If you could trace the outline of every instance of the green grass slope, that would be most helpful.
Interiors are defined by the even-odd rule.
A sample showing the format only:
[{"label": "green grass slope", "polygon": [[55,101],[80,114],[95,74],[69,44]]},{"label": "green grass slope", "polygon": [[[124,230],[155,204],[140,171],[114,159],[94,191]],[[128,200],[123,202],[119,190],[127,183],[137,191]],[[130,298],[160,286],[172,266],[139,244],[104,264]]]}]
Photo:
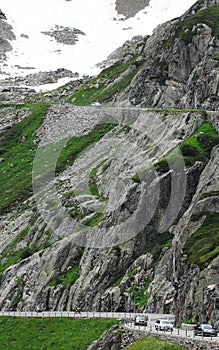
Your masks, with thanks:
[{"label": "green grass slope", "polygon": [[2,317],[0,319],[0,349],[21,350],[86,350],[89,344],[96,339],[98,339],[105,330],[118,323],[116,320],[102,319],[84,319],[62,318],[24,318]]},{"label": "green grass slope", "polygon": [[132,350],[175,350],[184,350],[185,348],[179,345],[169,342],[161,340],[161,339],[150,336],[146,337],[146,338],[139,340],[127,349]]}]

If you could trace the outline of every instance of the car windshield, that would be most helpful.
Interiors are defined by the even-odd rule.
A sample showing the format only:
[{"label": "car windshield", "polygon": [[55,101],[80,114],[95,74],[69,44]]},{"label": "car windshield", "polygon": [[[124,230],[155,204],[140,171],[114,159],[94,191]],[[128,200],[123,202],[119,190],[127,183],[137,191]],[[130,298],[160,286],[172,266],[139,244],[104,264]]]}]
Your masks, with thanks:
[{"label": "car windshield", "polygon": [[207,324],[204,324],[202,327],[206,329],[212,329],[212,326]]},{"label": "car windshield", "polygon": [[172,322],[167,320],[164,320],[160,322],[167,324],[172,324]]},{"label": "car windshield", "polygon": [[145,320],[146,319],[145,316],[137,316],[136,318],[141,320]]}]

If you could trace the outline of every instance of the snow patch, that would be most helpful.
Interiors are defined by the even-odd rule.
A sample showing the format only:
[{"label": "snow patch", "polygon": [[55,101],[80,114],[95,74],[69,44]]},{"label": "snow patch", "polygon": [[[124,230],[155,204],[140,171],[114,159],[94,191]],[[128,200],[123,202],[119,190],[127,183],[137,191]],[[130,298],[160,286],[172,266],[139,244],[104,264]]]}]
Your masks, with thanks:
[{"label": "snow patch", "polygon": [[[6,14],[8,21],[13,27],[14,32],[16,36],[16,40],[11,41],[13,50],[7,53],[7,66],[0,66],[0,69],[11,76],[26,75],[31,72],[25,67],[35,67],[35,72],[42,71],[55,70],[61,67],[68,69],[74,72],[79,72],[80,76],[84,74],[93,75],[97,74],[101,70],[95,65],[104,60],[112,52],[126,41],[137,35],[146,35],[151,34],[154,28],[159,24],[181,15],[192,5],[197,1],[193,0],[151,0],[149,6],[137,13],[134,17],[126,19],[116,12],[116,1],[110,0],[74,0],[70,1],[60,0],[39,0],[35,1],[25,0],[1,0],[1,10]],[[75,45],[66,45],[62,43],[57,43],[55,39],[41,33],[47,31],[56,26],[60,26],[74,28],[78,28],[87,35],[80,35],[78,40]]]}]

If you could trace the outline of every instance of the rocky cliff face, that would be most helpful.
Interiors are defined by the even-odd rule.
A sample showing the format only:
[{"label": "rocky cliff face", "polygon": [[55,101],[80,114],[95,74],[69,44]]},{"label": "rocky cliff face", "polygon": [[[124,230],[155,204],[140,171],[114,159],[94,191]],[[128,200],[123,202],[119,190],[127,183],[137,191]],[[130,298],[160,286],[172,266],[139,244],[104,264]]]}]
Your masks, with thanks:
[{"label": "rocky cliff face", "polygon": [[145,44],[142,40],[139,40],[139,46],[143,44],[143,56],[146,63],[123,96],[126,104],[128,100],[131,105],[139,105],[143,107],[174,108],[202,108],[210,110],[218,110],[218,53],[219,49],[218,32],[218,0],[208,2],[199,1],[184,15],[180,18],[160,26],[155,30],[153,35],[147,39]]},{"label": "rocky cliff face", "polygon": [[8,42],[11,40],[15,39],[15,37],[13,33],[11,25],[9,25],[6,21],[6,17],[4,13],[0,10],[0,51],[0,60],[1,60],[5,59],[5,54],[6,52],[11,50],[12,48],[10,43]]},{"label": "rocky cliff face", "polygon": [[[3,119],[0,137],[0,157],[2,195],[1,206],[0,309],[5,310],[71,310],[78,305],[85,310],[141,311],[175,313],[177,321],[188,319],[218,323],[219,294],[218,289],[218,139],[219,122],[218,107],[218,66],[217,61],[218,37],[210,19],[206,25],[206,15],[212,12],[218,16],[218,2],[199,1],[192,9],[179,20],[160,26],[150,38],[135,38],[108,59],[119,62],[104,70],[98,77],[70,84],[50,94],[28,97],[29,105],[1,105],[1,114]],[[116,101],[118,105],[79,107],[97,101],[103,102]],[[155,106],[161,109],[147,109]],[[52,103],[61,100],[62,104]],[[31,192],[31,173],[33,188]]]}]

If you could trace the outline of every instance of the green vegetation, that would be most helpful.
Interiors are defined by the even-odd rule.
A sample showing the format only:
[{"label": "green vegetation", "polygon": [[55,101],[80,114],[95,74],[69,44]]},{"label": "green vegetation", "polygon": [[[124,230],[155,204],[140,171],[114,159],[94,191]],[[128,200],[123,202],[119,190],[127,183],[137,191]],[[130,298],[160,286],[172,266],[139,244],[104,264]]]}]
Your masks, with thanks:
[{"label": "green vegetation", "polygon": [[8,244],[6,248],[2,251],[0,256],[1,260],[0,265],[0,274],[1,274],[10,266],[14,264],[25,256],[26,246],[23,248],[16,249],[17,245],[26,237],[30,229],[30,226],[28,226],[23,230],[22,230],[10,244]]},{"label": "green vegetation", "polygon": [[[36,137],[36,131],[40,126],[48,109],[48,105],[43,104],[39,105],[13,105],[16,109],[29,108],[32,113],[30,116],[3,132],[0,136],[0,156],[3,160],[0,164],[0,186],[1,190],[0,195],[0,213],[3,213],[9,210],[11,206],[29,197],[32,190],[32,164],[37,146],[34,144]],[[4,105],[4,107],[8,107],[10,105]]]},{"label": "green vegetation", "polygon": [[[31,115],[4,132],[0,136],[0,156],[3,160],[0,164],[0,186],[1,190],[0,195],[0,214],[7,212],[11,209],[11,207],[22,202],[30,196],[32,192],[32,167],[37,147],[36,142],[36,131],[40,126],[47,111],[49,106],[45,104],[41,104],[37,105],[13,105],[16,109],[29,108],[31,112]],[[75,159],[85,148],[101,139],[104,135],[115,127],[115,123],[98,124],[90,133],[79,137],[72,137],[62,151],[57,162],[56,173],[62,172],[68,165],[72,165]],[[57,146],[55,145],[51,145],[51,150]],[[44,156],[48,158],[48,152]],[[4,107],[8,107],[10,105],[4,105]],[[49,173],[49,166],[48,168],[48,175]]]},{"label": "green vegetation", "polygon": [[96,177],[97,173],[97,172],[105,163],[108,159],[105,159],[101,161],[96,167],[92,169],[89,175],[90,180],[91,179]]},{"label": "green vegetation", "polygon": [[95,213],[95,215],[93,217],[89,218],[86,219],[81,222],[81,224],[82,224],[89,227],[94,227],[98,225],[99,223],[105,219],[105,216],[101,213]]},{"label": "green vegetation", "polygon": [[123,274],[114,282],[113,287],[119,286],[121,282],[124,277],[124,274]]},{"label": "green vegetation", "polygon": [[[109,198],[104,197],[103,195],[99,193],[98,187],[96,181],[97,171],[104,165],[107,160],[106,158],[105,160],[101,161],[101,163],[96,166],[96,167],[92,169],[89,175],[89,180],[90,178],[89,185],[89,189],[91,194],[95,196],[97,196],[100,201],[105,201]],[[106,167],[105,167],[102,172],[103,173],[106,169]]]},{"label": "green vegetation", "polygon": [[184,251],[187,255],[187,261],[188,265],[194,267],[198,266],[202,269],[212,261],[219,253],[219,244],[218,246],[219,238],[219,213],[202,212],[197,214],[192,217],[193,222],[198,220],[205,215],[206,217],[201,227],[188,238],[184,247]]},{"label": "green vegetation", "polygon": [[165,45],[171,46],[176,38],[180,38],[187,44],[188,44],[192,41],[193,37],[193,36],[197,34],[197,29],[194,29],[194,25],[195,26],[200,23],[203,23],[210,27],[212,31],[212,35],[217,37],[218,39],[219,37],[219,5],[217,4],[201,10],[196,12],[195,14],[188,17],[184,20],[177,23],[174,36],[164,42],[164,46]]},{"label": "green vegetation", "polygon": [[138,173],[136,173],[132,176],[132,180],[137,183],[140,183],[141,181],[140,177]]},{"label": "green vegetation", "polygon": [[182,154],[183,154],[186,165],[191,165],[195,163],[197,161],[207,161],[210,155],[211,149],[216,145],[219,143],[219,136],[213,126],[208,122],[204,122],[195,132],[180,145],[180,147]]},{"label": "green vegetation", "polygon": [[219,61],[219,52],[217,52],[213,57],[213,59]]},{"label": "green vegetation", "polygon": [[80,276],[79,272],[80,270],[79,263],[78,265],[74,264],[76,265],[70,268],[66,271],[62,273],[61,273],[52,279],[49,283],[50,286],[55,286],[59,284],[61,284],[65,286],[69,286],[73,285]]},{"label": "green vegetation", "polygon": [[152,281],[148,278],[145,278],[145,284],[143,288],[139,288],[139,287],[134,285],[130,287],[129,291],[131,294],[131,296],[135,303],[139,305],[140,306],[146,306],[148,302],[150,295],[146,293],[147,290],[151,282]]},{"label": "green vegetation", "polygon": [[136,274],[136,270],[133,270],[129,272],[128,276],[130,277],[134,277]]},{"label": "green vegetation", "polygon": [[[49,238],[51,237],[51,232],[49,231],[44,232],[45,242],[39,245],[37,240],[31,245],[28,243],[24,245],[23,242],[25,238],[28,234],[30,229],[30,226],[28,226],[20,232],[4,249],[1,253],[0,256],[0,277],[2,274],[7,268],[21,260],[25,259],[32,255],[38,251],[40,251],[50,246]],[[19,243],[22,243],[20,248]]]},{"label": "green vegetation", "polygon": [[[219,143],[219,136],[213,126],[208,122],[204,122],[192,135],[181,143],[180,148],[184,161],[187,166],[192,166],[196,161],[200,161],[207,162],[209,158],[212,148]],[[162,158],[151,166],[146,169],[140,171],[132,176],[132,180],[137,183],[138,183],[146,176],[148,169],[149,171],[153,166],[159,174],[165,173],[169,171],[169,161],[176,167],[178,162],[181,162],[181,158],[177,148],[171,152],[165,157]]]},{"label": "green vegetation", "polygon": [[107,102],[111,100],[116,94],[118,94],[123,91],[129,86],[131,82],[142,66],[144,64],[141,64],[135,68],[128,74],[125,76],[120,80],[112,85],[111,87],[104,90],[100,93],[98,97],[98,101],[102,103],[103,102]]},{"label": "green vegetation", "polygon": [[79,154],[89,146],[94,143],[100,140],[104,135],[110,131],[117,125],[116,122],[114,123],[103,123],[96,125],[92,131],[87,134],[83,135],[79,137],[72,137],[67,144],[62,150],[58,159],[56,167],[56,174],[60,173],[66,169],[66,167],[72,165]]},{"label": "green vegetation", "polygon": [[[210,154],[212,148],[219,143],[219,136],[213,126],[208,122],[204,122],[192,135],[181,143],[180,147],[184,160],[184,161],[187,166],[191,166],[197,161],[201,161],[205,162],[208,161]],[[154,164],[154,166],[158,173],[163,173],[168,172],[169,168],[168,161],[172,161],[176,162],[180,160],[174,149],[171,153]]]},{"label": "green vegetation", "polygon": [[48,349],[61,350],[86,350],[89,344],[96,339],[98,339],[105,330],[118,323],[116,320],[102,319],[85,319],[63,318],[24,318],[2,317],[0,319],[0,349],[7,349],[16,350],[20,349],[31,350],[44,350]]},{"label": "green vegetation", "polygon": [[212,192],[203,193],[200,197],[200,201],[202,199],[211,197],[215,196],[219,196],[219,191],[210,191]]},{"label": "green vegetation", "polygon": [[172,343],[168,341],[165,341],[155,337],[150,336],[146,336],[148,337],[139,340],[132,345],[127,349],[132,350],[146,350],[144,349],[151,350],[155,350],[153,349],[160,350],[184,350],[185,348],[177,344]]},{"label": "green vegetation", "polygon": [[109,79],[111,83],[116,79],[130,67],[136,63],[137,57],[135,57],[129,61],[125,63],[117,62],[112,66],[105,69],[96,77],[91,79],[65,101],[70,102],[73,100],[75,105],[79,106],[90,105],[91,103],[96,101],[101,102],[106,102],[110,100],[115,94],[120,92],[126,88],[142,66],[142,64],[133,66],[133,69],[121,79],[116,82],[109,88]]},{"label": "green vegetation", "polygon": [[168,231],[162,233],[161,234],[156,236],[154,242],[150,243],[144,252],[146,255],[146,253],[150,253],[152,254],[154,259],[157,260],[159,259],[161,253],[163,248],[168,247],[168,248],[172,246],[172,244],[173,234],[172,234]]},{"label": "green vegetation", "polygon": [[99,192],[97,184],[95,182],[91,182],[93,183],[90,183],[89,188],[90,193],[93,195],[98,197],[99,201],[103,201],[101,202],[107,201],[108,198],[103,196],[103,195],[99,193],[101,192]]},{"label": "green vegetation", "polygon": [[56,272],[56,274],[55,276],[49,283],[50,286],[55,286],[59,284],[61,284],[67,287],[69,287],[75,283],[76,281],[80,276],[80,261],[83,254],[83,250],[81,250],[78,254],[77,258],[71,262],[65,271]]}]

